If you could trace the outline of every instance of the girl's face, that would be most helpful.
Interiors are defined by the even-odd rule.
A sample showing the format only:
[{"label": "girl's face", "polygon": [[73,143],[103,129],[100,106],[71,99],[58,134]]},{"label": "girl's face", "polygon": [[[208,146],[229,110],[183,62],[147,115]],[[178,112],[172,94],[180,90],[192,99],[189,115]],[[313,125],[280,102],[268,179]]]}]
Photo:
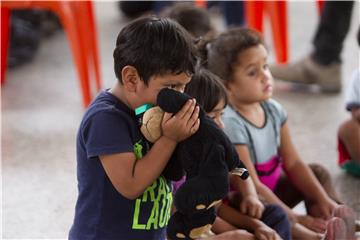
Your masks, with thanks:
[{"label": "girl's face", "polygon": [[273,86],[272,76],[269,69],[267,61],[267,51],[263,45],[259,44],[259,45],[249,48],[240,53],[237,58],[237,63],[235,64],[231,81],[227,85],[227,86],[231,100],[240,103],[250,103],[263,101],[268,99],[272,96]]},{"label": "girl's face", "polygon": [[221,118],[221,117],[223,114],[225,106],[225,101],[223,99],[219,101],[219,102],[211,112],[207,113],[207,117],[208,116],[213,119],[220,129],[224,129],[224,124]]}]

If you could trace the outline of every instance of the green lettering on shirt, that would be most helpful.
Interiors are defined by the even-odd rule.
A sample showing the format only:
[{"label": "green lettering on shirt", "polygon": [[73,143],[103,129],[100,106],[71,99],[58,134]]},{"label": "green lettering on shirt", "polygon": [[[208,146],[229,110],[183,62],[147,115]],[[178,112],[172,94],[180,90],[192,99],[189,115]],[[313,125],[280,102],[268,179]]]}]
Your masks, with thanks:
[{"label": "green lettering on shirt", "polygon": [[[135,202],[134,211],[133,222],[132,229],[143,230],[148,230],[162,228],[167,225],[170,217],[172,201],[172,194],[171,189],[167,183],[166,179],[162,175],[150,186],[146,189],[142,196],[138,197]],[[146,210],[141,208],[152,204],[151,211],[144,212]],[[141,220],[145,222],[139,222],[139,219],[147,219],[148,220]]]},{"label": "green lettering on shirt", "polygon": [[143,194],[142,200],[143,202],[147,202],[148,195],[150,195],[150,197],[151,201],[155,201],[155,189],[157,186],[157,181],[154,181],[152,185],[147,188]]},{"label": "green lettering on shirt", "polygon": [[146,225],[144,224],[139,224],[138,221],[139,213],[140,209],[141,199],[136,199],[135,207],[134,212],[133,223],[132,228],[135,229],[145,229]]},{"label": "green lettering on shirt", "polygon": [[159,203],[160,202],[156,201],[155,200],[154,205],[151,212],[150,218],[148,220],[146,227],[147,230],[151,229],[151,225],[153,225],[153,229],[157,229],[158,227],[159,210]]},{"label": "green lettering on shirt", "polygon": [[136,160],[138,160],[142,158],[143,157],[142,150],[143,148],[141,144],[140,143],[141,139],[140,141],[134,144],[134,153],[136,157]]}]

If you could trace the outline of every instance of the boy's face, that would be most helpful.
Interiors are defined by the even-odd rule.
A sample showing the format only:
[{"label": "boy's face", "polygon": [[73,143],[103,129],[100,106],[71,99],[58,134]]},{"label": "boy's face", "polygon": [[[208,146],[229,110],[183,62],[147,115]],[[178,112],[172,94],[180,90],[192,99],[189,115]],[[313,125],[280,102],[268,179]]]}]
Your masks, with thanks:
[{"label": "boy's face", "polygon": [[147,87],[143,81],[139,81],[138,89],[139,89],[138,95],[141,100],[140,105],[147,103],[156,104],[157,95],[161,89],[166,88],[171,88],[179,92],[183,92],[187,83],[189,83],[191,79],[191,75],[183,72],[179,74],[168,74],[153,76],[149,79]]}]

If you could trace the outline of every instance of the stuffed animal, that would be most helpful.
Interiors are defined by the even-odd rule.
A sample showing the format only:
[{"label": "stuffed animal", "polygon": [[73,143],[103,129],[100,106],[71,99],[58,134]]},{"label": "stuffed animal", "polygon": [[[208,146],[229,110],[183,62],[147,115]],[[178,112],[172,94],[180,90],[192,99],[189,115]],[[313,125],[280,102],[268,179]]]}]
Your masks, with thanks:
[{"label": "stuffed animal", "polygon": [[[200,108],[199,119],[200,117],[200,126],[197,132],[187,139],[179,143],[176,148],[163,173],[166,178],[175,181],[179,180],[185,173],[187,179],[182,186],[178,189],[174,197],[174,203],[177,210],[170,218],[167,229],[167,234],[169,239],[195,239],[210,229],[216,217],[214,206],[224,198],[229,190],[228,172],[238,175],[243,179],[247,178],[249,174],[240,160],[233,145],[223,132],[211,118],[207,117],[204,111]],[[161,123],[164,112],[177,113],[191,96],[187,95],[168,88],[163,88],[159,93],[157,99],[158,106],[149,109],[144,113],[142,121],[141,131],[146,139],[151,142],[155,142],[161,135]]]}]

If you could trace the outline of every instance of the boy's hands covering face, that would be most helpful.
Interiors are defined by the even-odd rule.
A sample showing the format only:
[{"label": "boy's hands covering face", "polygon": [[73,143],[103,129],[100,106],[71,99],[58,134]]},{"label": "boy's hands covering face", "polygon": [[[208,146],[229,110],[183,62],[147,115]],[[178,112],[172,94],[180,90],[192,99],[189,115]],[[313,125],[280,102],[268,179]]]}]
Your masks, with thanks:
[{"label": "boy's hands covering face", "polygon": [[189,137],[197,131],[200,125],[199,114],[199,108],[196,104],[195,98],[187,101],[180,111],[174,115],[165,112],[162,123],[162,127],[163,135],[164,136],[176,142],[179,142]]}]

